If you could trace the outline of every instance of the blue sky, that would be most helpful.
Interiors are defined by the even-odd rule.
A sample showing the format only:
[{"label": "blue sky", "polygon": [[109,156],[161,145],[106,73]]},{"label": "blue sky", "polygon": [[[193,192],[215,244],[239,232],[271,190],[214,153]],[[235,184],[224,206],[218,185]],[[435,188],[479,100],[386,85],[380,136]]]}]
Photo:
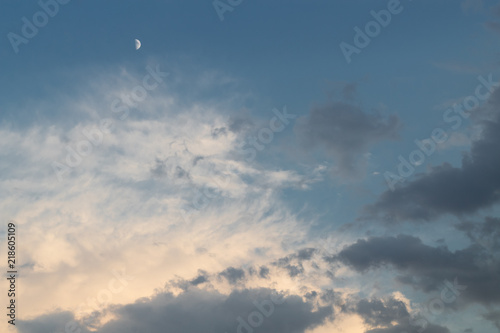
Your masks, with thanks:
[{"label": "blue sky", "polygon": [[[487,0],[437,1],[248,1],[65,1],[49,0],[22,2],[2,0],[1,5],[0,84],[0,166],[1,208],[5,221],[16,221],[21,236],[18,243],[22,277],[17,324],[5,326],[14,332],[98,332],[231,331],[290,332],[289,324],[298,332],[415,332],[424,324],[426,332],[493,332],[500,328],[500,295],[492,289],[498,281],[500,164],[496,156],[499,140],[499,3]],[[238,318],[248,321],[254,306],[278,292],[284,299],[262,323],[245,327]],[[442,303],[444,309],[425,315],[418,308]],[[391,18],[384,27],[376,23],[373,12]],[[455,279],[468,289],[447,289]],[[45,19],[29,37],[29,24]],[[348,44],[357,51],[347,56],[341,46]],[[6,248],[6,222],[0,242]],[[369,24],[379,27],[377,32],[366,31]],[[143,45],[136,51],[133,40],[139,39]]]}]

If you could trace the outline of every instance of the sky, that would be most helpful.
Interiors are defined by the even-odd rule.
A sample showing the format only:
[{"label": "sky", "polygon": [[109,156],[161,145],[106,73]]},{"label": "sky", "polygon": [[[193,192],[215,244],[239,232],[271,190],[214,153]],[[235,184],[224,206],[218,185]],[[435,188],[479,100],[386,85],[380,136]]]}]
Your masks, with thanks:
[{"label": "sky", "polygon": [[[485,0],[381,0],[367,1],[313,0],[198,0],[184,1],[162,0],[51,0],[29,1],[0,0],[0,213],[0,269],[4,277],[0,300],[4,310],[0,332],[33,333],[198,333],[479,333],[500,332],[500,83],[500,2]],[[8,265],[9,250],[15,252],[14,279]]]}]

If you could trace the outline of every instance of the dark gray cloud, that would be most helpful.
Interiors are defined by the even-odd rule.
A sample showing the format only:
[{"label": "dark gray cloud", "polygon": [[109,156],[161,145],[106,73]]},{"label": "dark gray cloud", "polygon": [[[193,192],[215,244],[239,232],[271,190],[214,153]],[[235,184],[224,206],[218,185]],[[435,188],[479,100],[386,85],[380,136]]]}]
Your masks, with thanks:
[{"label": "dark gray cloud", "polygon": [[243,269],[239,269],[232,267],[230,267],[218,274],[226,279],[230,284],[237,284],[237,283],[245,278],[245,273]]},{"label": "dark gray cloud", "polygon": [[296,258],[300,260],[309,260],[313,257],[312,256],[316,251],[316,249],[312,248],[306,248],[298,251],[297,255],[296,253]]},{"label": "dark gray cloud", "polygon": [[280,267],[286,270],[290,277],[295,277],[304,273],[304,268],[302,264],[303,261],[308,261],[312,259],[313,254],[317,252],[317,250],[313,248],[305,248],[300,250],[285,257],[283,257],[272,263],[275,267],[276,266]]},{"label": "dark gray cloud", "polygon": [[500,90],[497,89],[491,97],[487,108],[495,113],[488,119],[479,122],[482,126],[481,138],[473,142],[470,152],[464,155],[461,167],[456,167],[446,164],[431,168],[429,172],[418,176],[413,180],[397,188],[393,191],[388,190],[382,194],[374,204],[365,208],[366,218],[382,218],[387,221],[415,220],[428,221],[434,218],[447,213],[456,215],[471,214],[483,208],[491,207],[500,201],[500,154],[498,154],[498,148],[500,144]]},{"label": "dark gray cloud", "polygon": [[303,261],[307,261],[311,260],[313,255],[317,252],[317,249],[313,248],[304,248],[299,250],[295,253],[293,253],[285,257],[279,259],[278,262],[281,266],[282,265],[294,262],[299,263]]},{"label": "dark gray cloud", "polygon": [[463,222],[457,225],[456,228],[461,231],[465,232],[471,241],[482,246],[491,251],[496,251],[496,253],[500,253],[500,218],[486,217],[484,223],[470,222]]},{"label": "dark gray cloud", "polygon": [[[306,149],[316,148],[323,148],[335,161],[338,171],[346,175],[355,176],[359,171],[360,157],[367,152],[370,146],[380,141],[397,139],[401,125],[398,117],[394,115],[385,117],[377,113],[365,113],[358,105],[342,102],[333,102],[323,106],[316,106],[311,109],[309,115],[297,119],[294,130],[298,140]],[[346,94],[354,95],[355,86],[346,88]]]},{"label": "dark gray cloud", "polygon": [[439,325],[426,323],[425,326],[421,325],[422,326],[412,325],[408,324],[396,325],[385,328],[380,328],[370,329],[364,333],[394,333],[411,332],[415,331],[418,332],[417,329],[421,329],[423,328],[422,332],[429,333],[450,333],[450,330],[446,327],[441,326]]},{"label": "dark gray cloud", "polygon": [[449,333],[448,328],[441,326],[432,324],[426,319],[418,313],[411,315],[408,311],[404,303],[392,297],[382,299],[363,299],[355,301],[349,300],[344,305],[342,311],[348,313],[355,313],[362,317],[364,322],[369,328],[365,333],[387,333],[416,332]]},{"label": "dark gray cloud", "polygon": [[409,267],[413,267],[426,270],[441,266],[450,260],[451,256],[446,248],[433,248],[425,245],[416,237],[404,235],[399,235],[396,237],[372,237],[366,240],[362,239],[351,245],[344,248],[337,256],[338,259],[352,267],[358,271],[363,272],[371,268],[376,268],[385,264],[391,264],[400,269],[405,269]]},{"label": "dark gray cloud", "polygon": [[320,299],[324,302],[328,304],[334,304],[339,305],[340,303],[341,298],[341,294],[338,292],[333,291],[335,290],[330,289],[326,289],[321,292]]},{"label": "dark gray cloud", "polygon": [[313,301],[318,297],[318,293],[316,291],[312,291],[307,293],[303,296],[309,301]]},{"label": "dark gray cloud", "polygon": [[500,332],[500,311],[491,311],[483,316],[486,320],[491,321],[499,330]]},{"label": "dark gray cloud", "polygon": [[260,267],[259,272],[259,276],[262,278],[268,278],[269,276],[269,272],[270,274],[269,268],[265,266],[261,266],[263,267]]},{"label": "dark gray cloud", "polygon": [[[279,302],[274,303],[276,294],[274,290],[268,289],[248,289],[233,292],[229,295],[225,295],[193,288],[176,296],[170,293],[162,293],[150,299],[141,299],[134,303],[123,306],[115,306],[109,310],[114,316],[113,320],[98,328],[96,333],[133,333],[144,332],[153,333],[176,332],[192,333],[205,332],[222,333],[220,332],[236,333],[241,322],[245,322],[251,330],[243,328],[240,332],[250,333],[254,332],[265,333],[302,333],[321,324],[333,316],[333,310],[331,306],[323,307],[315,310],[312,304],[304,302],[301,297],[297,296],[278,297]],[[56,315],[44,316],[20,323],[18,327],[20,333],[42,333],[63,331],[67,322],[74,319],[70,313],[65,313]],[[82,333],[88,333],[86,329],[82,327]],[[256,325],[250,326],[249,320]]]},{"label": "dark gray cloud", "polygon": [[197,277],[190,281],[191,285],[196,286],[198,285],[209,281],[207,273],[204,271],[200,271],[198,277]]},{"label": "dark gray cloud", "polygon": [[304,269],[302,265],[287,265],[283,267],[287,270],[290,277],[295,277],[304,273]]},{"label": "dark gray cloud", "polygon": [[364,299],[358,302],[354,311],[361,316],[366,323],[372,327],[385,326],[390,326],[392,322],[399,321],[403,318],[408,318],[409,314],[404,303],[393,298],[391,298],[384,302],[379,299],[368,300]]},{"label": "dark gray cloud", "polygon": [[88,333],[90,332],[86,327],[76,320],[73,313],[65,311],[67,312],[56,312],[40,316],[32,320],[17,320],[16,327],[20,333],[36,333],[59,332],[65,332],[66,327],[69,332],[78,332],[79,328],[81,333]]},{"label": "dark gray cloud", "polygon": [[497,285],[500,280],[500,261],[498,255],[477,244],[473,244],[467,248],[453,252],[445,247],[433,247],[423,244],[419,238],[405,235],[399,235],[395,237],[373,237],[366,240],[359,240],[355,243],[346,247],[334,257],[359,272],[364,272],[370,269],[374,269],[389,265],[395,268],[400,275],[396,278],[399,282],[410,285],[415,288],[427,292],[441,292],[445,287],[445,281],[453,282],[456,277],[458,285],[466,286],[465,290],[459,291],[459,300],[466,302],[476,302],[484,304],[500,303],[500,289]]},{"label": "dark gray cloud", "polygon": [[[219,280],[224,279],[232,285],[243,285],[247,279],[253,276],[257,276],[264,279],[270,278],[270,269],[264,265],[259,267],[251,267],[247,268],[235,267],[229,267],[217,273],[211,274],[203,270],[198,270],[198,275],[190,280],[188,279],[180,278],[174,279],[169,282],[170,285],[186,291],[192,286],[196,286],[205,283],[210,283],[214,278]],[[312,259],[313,254],[317,252],[317,249],[311,248],[306,248],[298,250],[298,251],[271,263],[271,265],[279,267],[285,270],[291,278],[304,274],[305,270],[301,263],[304,261],[308,261]],[[313,266],[318,267],[314,263]]]},{"label": "dark gray cloud", "polygon": [[178,277],[177,279],[173,279],[168,282],[167,286],[166,284],[167,288],[174,287],[182,289],[184,291],[186,291],[190,289],[194,286],[198,286],[204,283],[210,283],[211,281],[211,277],[212,277],[209,273],[205,271],[200,269],[198,272],[197,276],[193,278],[190,280]]}]

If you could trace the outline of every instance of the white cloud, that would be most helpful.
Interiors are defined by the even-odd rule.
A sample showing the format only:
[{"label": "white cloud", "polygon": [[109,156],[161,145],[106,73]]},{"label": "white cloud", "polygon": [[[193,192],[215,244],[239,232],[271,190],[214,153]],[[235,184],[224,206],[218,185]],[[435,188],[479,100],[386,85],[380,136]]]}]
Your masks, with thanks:
[{"label": "white cloud", "polygon": [[[0,128],[3,172],[0,185],[3,194],[0,209],[19,224],[19,245],[22,250],[22,262],[32,266],[23,270],[23,280],[28,289],[23,298],[23,313],[27,318],[57,308],[74,310],[89,299],[97,297],[113,277],[113,270],[123,268],[135,278],[123,292],[114,294],[110,302],[126,303],[146,295],[176,276],[194,276],[199,269],[216,271],[230,265],[265,262],[269,259],[255,254],[255,248],[267,248],[269,256],[278,257],[284,253],[282,241],[301,242],[308,230],[283,205],[277,195],[277,189],[311,181],[318,178],[318,169],[310,176],[304,176],[290,170],[266,171],[257,164],[230,159],[237,137],[233,132],[213,138],[212,130],[225,124],[224,110],[195,103],[188,106],[164,90],[152,92],[139,108],[145,112],[140,118],[132,114],[124,120],[114,117],[116,128],[109,134],[103,133],[102,144],[94,145],[91,152],[59,182],[51,166],[52,161],[65,162],[68,146],[76,150],[78,142],[88,139],[82,134],[83,130],[98,126],[100,118],[112,116],[106,113],[110,99],[127,88],[119,85],[113,86],[108,93],[109,82],[122,82],[117,79],[93,83],[94,88],[82,92],[80,97],[65,104],[53,104],[46,107],[74,110],[75,114],[86,114],[74,125],[62,120],[47,128],[35,125],[24,129]],[[214,185],[213,178],[225,173],[229,180],[218,195],[199,211],[191,206],[197,191]],[[151,172],[157,163],[162,163],[164,173],[157,177]],[[188,221],[183,220],[182,211],[187,209]],[[90,311],[92,306],[84,306],[81,310]],[[205,254],[199,254],[199,248],[207,249]]]}]

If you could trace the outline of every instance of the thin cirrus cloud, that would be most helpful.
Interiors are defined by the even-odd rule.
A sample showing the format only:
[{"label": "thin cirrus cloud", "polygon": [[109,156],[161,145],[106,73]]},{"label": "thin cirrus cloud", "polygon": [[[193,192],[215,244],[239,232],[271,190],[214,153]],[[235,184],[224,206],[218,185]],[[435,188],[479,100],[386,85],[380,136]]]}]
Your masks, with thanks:
[{"label": "thin cirrus cloud", "polygon": [[[59,181],[50,164],[54,161],[64,162],[68,152],[66,146],[75,147],[78,142],[87,138],[81,132],[95,127],[101,117],[108,117],[109,97],[131,90],[131,84],[119,74],[109,72],[103,83],[96,79],[68,104],[57,104],[47,107],[67,109],[83,115],[77,123],[55,120],[47,129],[35,124],[19,128],[3,125],[1,149],[6,158],[1,160],[3,172],[1,178],[2,197],[1,210],[22,224],[23,241],[33,245],[25,249],[24,258],[28,264],[23,276],[26,286],[25,313],[31,316],[38,315],[56,307],[76,310],[91,295],[97,296],[113,277],[112,271],[122,269],[132,276],[143,276],[142,282],[131,280],[126,292],[113,295],[112,302],[129,302],[151,293],[154,288],[162,285],[176,274],[191,276],[200,269],[214,271],[245,261],[258,263],[265,260],[253,250],[267,247],[269,255],[283,255],[283,239],[291,242],[304,238],[306,230],[281,202],[276,191],[300,181],[304,177],[291,170],[268,174],[256,164],[250,165],[240,160],[227,158],[234,152],[237,135],[230,133],[213,138],[213,129],[225,127],[228,117],[221,107],[197,104],[187,106],[173,94],[161,89],[152,92],[126,119],[114,118],[115,124],[113,131],[102,135],[104,139]],[[213,185],[213,179],[220,174],[226,175],[227,182],[214,198],[201,208],[194,204],[199,191]],[[116,82],[107,94],[102,88]],[[265,181],[265,186],[256,181],[248,182],[252,178]],[[84,306],[80,311],[91,311],[92,307]],[[69,277],[53,285],[62,276]],[[199,248],[207,249],[201,255]]]}]

